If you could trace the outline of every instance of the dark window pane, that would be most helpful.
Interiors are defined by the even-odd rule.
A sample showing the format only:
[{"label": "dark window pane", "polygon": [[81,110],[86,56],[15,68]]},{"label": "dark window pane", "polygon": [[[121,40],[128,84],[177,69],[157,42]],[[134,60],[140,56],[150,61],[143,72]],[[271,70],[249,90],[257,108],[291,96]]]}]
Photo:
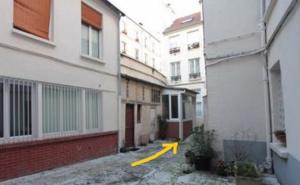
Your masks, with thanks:
[{"label": "dark window pane", "polygon": [[138,104],[137,111],[137,122],[140,123],[141,123],[141,106],[142,105]]},{"label": "dark window pane", "polygon": [[163,108],[162,106],[163,116],[164,118],[169,119],[169,96],[167,95],[163,95],[162,98],[162,104]]},{"label": "dark window pane", "polygon": [[3,137],[3,121],[4,123],[3,116],[3,83],[0,83],[0,137]]},{"label": "dark window pane", "polygon": [[31,87],[26,85],[16,84],[11,84],[10,87],[10,136],[14,137],[15,136],[20,136],[31,135],[32,126],[31,113],[31,102],[32,104],[31,97]]},{"label": "dark window pane", "polygon": [[175,96],[171,96],[171,106],[172,118],[178,118],[178,97],[176,94]]}]

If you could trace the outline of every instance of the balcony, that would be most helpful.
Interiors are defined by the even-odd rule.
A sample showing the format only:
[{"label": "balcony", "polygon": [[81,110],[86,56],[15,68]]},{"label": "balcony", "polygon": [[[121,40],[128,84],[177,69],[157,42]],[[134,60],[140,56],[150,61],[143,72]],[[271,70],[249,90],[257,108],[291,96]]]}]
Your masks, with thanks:
[{"label": "balcony", "polygon": [[188,44],[188,50],[190,50],[195,49],[200,47],[200,43],[198,42],[194,42],[196,43]]},{"label": "balcony", "polygon": [[198,73],[190,73],[189,76],[190,81],[191,80],[200,79],[201,75],[199,71]]},{"label": "balcony", "polygon": [[169,53],[171,54],[175,54],[180,52],[180,47],[176,47],[174,48],[170,48]]},{"label": "balcony", "polygon": [[171,76],[171,80],[172,82],[176,82],[181,80],[181,75],[176,75],[178,76]]}]

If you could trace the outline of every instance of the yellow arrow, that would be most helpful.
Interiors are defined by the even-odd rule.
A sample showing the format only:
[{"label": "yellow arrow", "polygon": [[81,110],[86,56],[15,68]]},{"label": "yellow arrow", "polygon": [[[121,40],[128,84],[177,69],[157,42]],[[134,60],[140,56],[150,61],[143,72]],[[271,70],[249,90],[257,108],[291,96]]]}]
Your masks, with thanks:
[{"label": "yellow arrow", "polygon": [[140,165],[146,163],[155,159],[168,152],[168,151],[173,149],[173,154],[177,154],[178,143],[177,142],[175,143],[168,143],[162,144],[163,149],[155,154],[146,158],[145,158],[141,160],[136,161],[132,163],[131,164],[132,167]]}]

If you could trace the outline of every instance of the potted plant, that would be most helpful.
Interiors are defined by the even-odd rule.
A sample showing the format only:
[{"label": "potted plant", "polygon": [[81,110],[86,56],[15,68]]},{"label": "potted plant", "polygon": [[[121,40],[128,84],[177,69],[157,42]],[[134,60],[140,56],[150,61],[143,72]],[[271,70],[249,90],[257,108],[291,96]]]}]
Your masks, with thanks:
[{"label": "potted plant", "polygon": [[235,166],[236,184],[239,185],[262,185],[262,179],[260,173],[259,173],[255,164],[250,162],[236,162]]},{"label": "potted plant", "polygon": [[205,131],[203,125],[199,127],[195,127],[192,133],[192,135],[190,145],[190,152],[189,156],[192,156],[192,161],[195,166],[196,169],[206,171],[210,170],[211,165],[211,161],[214,157],[215,156],[215,152],[212,146],[212,145],[214,138],[214,130]]},{"label": "potted plant", "polygon": [[278,141],[279,141],[284,145],[286,145],[286,134],[285,130],[277,130],[273,132],[275,133],[274,134]]}]

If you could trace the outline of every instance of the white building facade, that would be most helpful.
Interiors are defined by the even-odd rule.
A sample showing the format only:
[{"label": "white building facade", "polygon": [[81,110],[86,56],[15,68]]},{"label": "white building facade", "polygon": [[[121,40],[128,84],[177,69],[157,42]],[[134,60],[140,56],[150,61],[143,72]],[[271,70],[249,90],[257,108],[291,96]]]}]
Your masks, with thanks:
[{"label": "white building facade", "polygon": [[203,97],[206,96],[206,87],[205,80],[206,82],[205,67],[205,62],[203,52],[204,41],[203,40],[203,28],[201,12],[197,12],[197,13],[176,19],[171,26],[167,28],[164,32],[164,58],[163,56],[164,64],[164,71],[168,79],[169,85],[173,87],[186,88],[198,92],[197,99],[196,109],[197,121],[198,124],[203,123],[204,118],[203,105]]},{"label": "white building facade", "polygon": [[49,0],[27,1],[14,0],[0,2],[1,17],[0,44],[0,146],[1,164],[7,164],[7,166],[1,165],[0,180],[28,174],[109,154],[116,153],[118,148],[118,119],[116,115],[119,110],[119,21],[122,13],[107,0],[88,0],[84,1],[78,0],[69,1]]},{"label": "white building facade", "polygon": [[[226,160],[234,160],[234,146],[238,146],[239,153],[246,154],[245,158],[261,163],[265,161],[272,164],[275,173],[282,185],[294,185],[299,184],[300,157],[299,144],[299,98],[298,98],[300,86],[296,83],[299,78],[299,64],[300,20],[299,1],[294,0],[282,1],[271,0],[261,1],[235,0],[230,3],[223,1],[204,0],[205,34],[205,46],[208,95],[208,115],[206,127],[217,131],[218,140],[217,148],[223,153],[222,157]],[[286,132],[286,145],[276,138],[274,132],[281,131]]]}]

